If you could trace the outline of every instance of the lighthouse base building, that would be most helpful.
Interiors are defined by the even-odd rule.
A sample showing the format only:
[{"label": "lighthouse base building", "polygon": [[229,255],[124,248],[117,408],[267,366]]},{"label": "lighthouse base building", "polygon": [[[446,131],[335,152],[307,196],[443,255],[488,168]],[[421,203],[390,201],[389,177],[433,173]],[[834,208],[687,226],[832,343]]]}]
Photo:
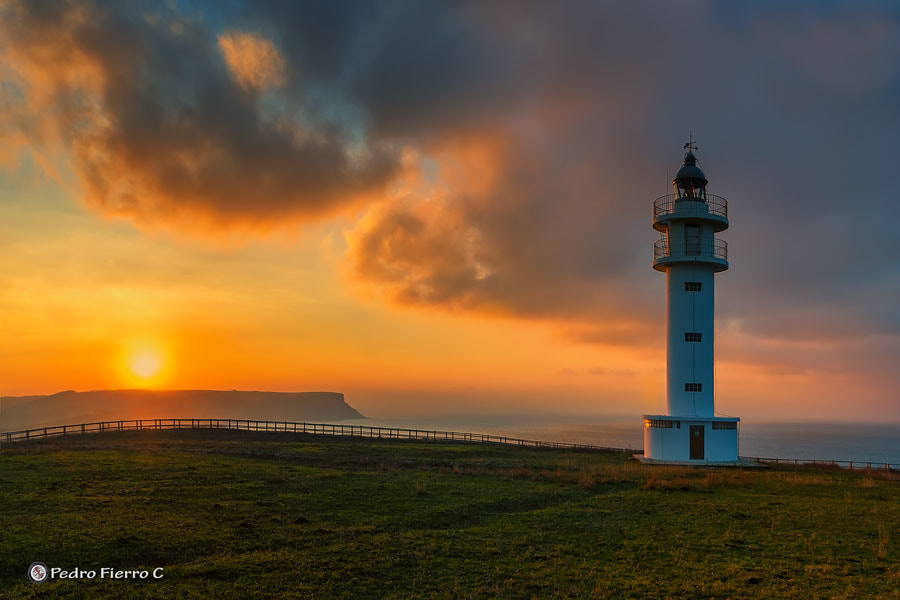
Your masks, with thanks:
[{"label": "lighthouse base building", "polygon": [[738,463],[738,418],[717,416],[714,407],[715,364],[714,359],[714,302],[715,274],[728,269],[727,243],[714,235],[728,228],[727,200],[707,193],[707,178],[699,167],[690,141],[682,166],[673,181],[674,193],[658,198],[653,207],[653,226],[662,236],[654,245],[653,268],[667,275],[667,415],[644,415],[644,461],[699,464]]},{"label": "lighthouse base building", "polygon": [[737,433],[739,418],[711,418],[683,417],[667,415],[644,415],[644,457],[653,461],[687,463],[730,463],[738,461],[738,438]]}]

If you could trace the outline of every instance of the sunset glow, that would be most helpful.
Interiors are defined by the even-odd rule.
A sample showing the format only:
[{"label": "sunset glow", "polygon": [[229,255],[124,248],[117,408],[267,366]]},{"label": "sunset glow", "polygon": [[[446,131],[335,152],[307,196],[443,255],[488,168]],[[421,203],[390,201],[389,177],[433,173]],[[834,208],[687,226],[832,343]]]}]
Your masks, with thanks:
[{"label": "sunset glow", "polygon": [[138,340],[130,343],[126,346],[116,364],[110,365],[119,371],[120,385],[124,387],[157,388],[169,381],[172,369],[171,358],[160,342],[144,340]]},{"label": "sunset glow", "polygon": [[[236,11],[215,3],[181,10],[178,3],[50,3],[12,2],[0,12],[1,131],[0,143],[0,395],[19,395],[126,387],[344,392],[355,409],[376,416],[475,411],[638,415],[657,413],[665,404],[665,282],[650,267],[654,234],[648,227],[652,199],[671,191],[671,175],[681,162],[681,145],[693,131],[713,193],[727,195],[736,225],[727,235],[732,268],[716,282],[716,408],[740,416],[900,421],[894,390],[900,387],[900,277],[889,246],[900,220],[895,164],[900,100],[900,60],[895,59],[900,23],[875,8],[795,11],[790,4],[660,3],[645,11],[636,3],[548,3],[520,11],[514,3],[401,3],[356,15],[347,3],[287,3],[276,15],[266,4]],[[851,186],[865,201],[847,204]]]}]

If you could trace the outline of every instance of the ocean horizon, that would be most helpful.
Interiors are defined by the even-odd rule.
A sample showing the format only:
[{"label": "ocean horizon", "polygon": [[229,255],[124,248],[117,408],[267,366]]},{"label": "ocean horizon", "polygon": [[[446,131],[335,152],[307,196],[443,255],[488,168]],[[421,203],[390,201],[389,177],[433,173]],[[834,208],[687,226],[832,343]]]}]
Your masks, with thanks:
[{"label": "ocean horizon", "polygon": [[[823,422],[762,422],[742,421],[739,433],[739,456],[749,457],[810,460],[827,460],[900,464],[900,423],[886,424]],[[556,419],[548,417],[528,416],[511,418],[500,416],[447,417],[393,418],[376,418],[355,419],[343,422],[363,425],[480,433],[534,440],[586,444],[636,450],[643,450],[642,419],[607,418],[593,416],[582,419],[567,417]]]}]

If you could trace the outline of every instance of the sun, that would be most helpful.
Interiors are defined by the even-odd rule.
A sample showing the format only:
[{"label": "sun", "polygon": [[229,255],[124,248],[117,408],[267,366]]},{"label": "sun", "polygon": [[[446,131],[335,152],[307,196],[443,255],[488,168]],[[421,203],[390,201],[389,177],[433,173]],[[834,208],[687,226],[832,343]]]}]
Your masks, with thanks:
[{"label": "sun", "polygon": [[134,375],[142,379],[151,379],[157,376],[162,372],[163,364],[163,358],[157,353],[150,350],[145,350],[134,354],[130,359],[129,364],[129,368]]},{"label": "sun", "polygon": [[123,383],[144,387],[154,387],[161,384],[167,379],[172,369],[172,361],[166,345],[156,340],[141,339],[133,341],[124,345],[117,361],[119,374]]}]

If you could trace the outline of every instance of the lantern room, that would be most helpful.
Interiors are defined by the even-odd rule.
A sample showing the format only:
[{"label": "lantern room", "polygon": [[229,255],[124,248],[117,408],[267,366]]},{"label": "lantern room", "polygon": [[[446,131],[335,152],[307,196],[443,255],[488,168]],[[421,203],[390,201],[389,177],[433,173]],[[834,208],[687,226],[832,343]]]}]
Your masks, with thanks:
[{"label": "lantern room", "polygon": [[706,186],[708,182],[703,172],[697,165],[697,160],[693,153],[689,149],[684,158],[684,163],[677,173],[673,180],[673,184],[676,198],[676,202],[681,200],[698,201],[706,202]]}]

